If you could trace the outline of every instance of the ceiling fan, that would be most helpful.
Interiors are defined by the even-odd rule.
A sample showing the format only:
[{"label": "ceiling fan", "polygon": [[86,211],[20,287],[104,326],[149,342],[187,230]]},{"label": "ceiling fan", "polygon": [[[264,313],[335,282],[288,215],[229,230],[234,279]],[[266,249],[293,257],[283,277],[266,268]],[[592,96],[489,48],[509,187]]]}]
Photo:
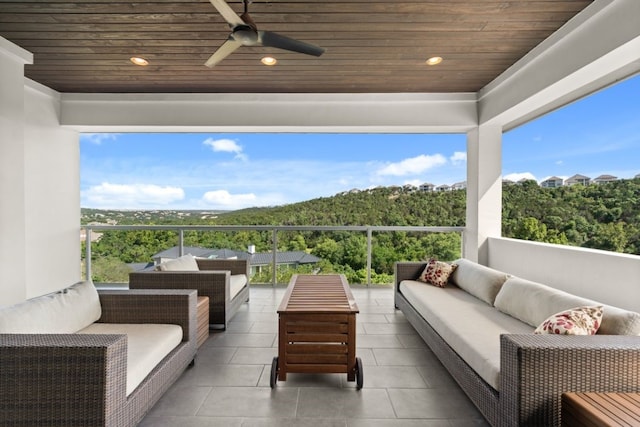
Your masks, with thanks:
[{"label": "ceiling fan", "polygon": [[213,67],[241,46],[261,46],[272,47],[315,56],[320,56],[326,50],[320,47],[290,38],[273,32],[265,31],[259,31],[255,23],[248,13],[248,5],[251,0],[243,0],[244,6],[244,13],[239,17],[228,4],[223,0],[209,0],[228,23],[232,29],[227,39],[209,59],[204,63],[208,67]]}]

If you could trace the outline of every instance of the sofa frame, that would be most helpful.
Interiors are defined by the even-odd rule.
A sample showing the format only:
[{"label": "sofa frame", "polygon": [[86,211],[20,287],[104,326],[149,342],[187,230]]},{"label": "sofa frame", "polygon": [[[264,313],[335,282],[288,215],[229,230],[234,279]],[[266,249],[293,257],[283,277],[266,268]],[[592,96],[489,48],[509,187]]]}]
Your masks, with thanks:
[{"label": "sofa frame", "polygon": [[108,334],[0,334],[0,426],[39,426],[128,427],[137,425],[151,408],[194,360],[196,353],[196,292],[192,290],[158,290],[108,291],[98,291],[102,312],[100,323],[150,323],[177,324],[183,328],[183,341],[163,359],[130,395],[126,397],[127,359],[127,335]]},{"label": "sofa frame", "polygon": [[399,284],[404,280],[415,280],[426,266],[427,262],[400,262],[395,264],[394,303],[397,309],[401,310],[410,323],[490,424],[502,427],[525,426],[561,426],[561,393],[566,392],[640,392],[640,336],[603,335],[587,336],[571,336],[522,334],[504,335],[500,336],[501,354],[500,391],[496,390],[482,379],[445,341],[407,300],[400,291]]},{"label": "sofa frame", "polygon": [[[230,320],[244,303],[248,301],[250,296],[249,277],[249,263],[247,259],[240,260],[218,259],[196,259],[200,271],[166,271],[146,270],[129,273],[129,289],[194,289],[198,291],[198,296],[209,296],[209,321],[211,326],[221,326],[226,329]],[[230,299],[230,275],[244,274],[247,278],[247,284],[234,297]]]}]

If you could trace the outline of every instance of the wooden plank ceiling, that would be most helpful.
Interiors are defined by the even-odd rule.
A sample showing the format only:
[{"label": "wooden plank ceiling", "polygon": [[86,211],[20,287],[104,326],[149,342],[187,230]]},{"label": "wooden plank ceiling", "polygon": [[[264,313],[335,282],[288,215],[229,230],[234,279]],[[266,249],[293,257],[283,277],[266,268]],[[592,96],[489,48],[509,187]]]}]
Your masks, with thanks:
[{"label": "wooden plank ceiling", "polygon": [[[212,69],[202,65],[226,39],[231,29],[208,0],[138,0],[134,2],[100,0],[14,1],[0,0],[0,35],[34,54],[34,64],[25,66],[25,76],[61,92],[331,93],[446,92],[475,92],[488,83],[592,2],[588,0],[493,1],[489,0],[342,0],[254,0],[248,9],[259,29],[275,32],[326,48],[326,53],[318,57],[263,47],[241,47]],[[128,59],[133,56],[142,56],[151,62],[147,67],[134,66]],[[266,55],[276,56],[278,63],[270,68],[258,61]],[[445,60],[437,66],[426,66],[425,59],[439,55]],[[239,15],[242,11],[241,0],[229,0],[229,4]]]}]

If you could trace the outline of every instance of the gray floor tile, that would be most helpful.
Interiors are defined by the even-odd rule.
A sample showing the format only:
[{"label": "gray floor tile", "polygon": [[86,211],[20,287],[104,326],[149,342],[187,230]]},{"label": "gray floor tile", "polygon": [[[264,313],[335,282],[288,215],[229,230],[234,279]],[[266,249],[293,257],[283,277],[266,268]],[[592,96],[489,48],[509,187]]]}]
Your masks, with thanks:
[{"label": "gray floor tile", "polygon": [[196,365],[205,364],[205,365],[216,364],[228,364],[237,350],[237,347],[215,347],[209,344],[211,341],[207,341],[199,348],[196,357]]},{"label": "gray floor tile", "polygon": [[266,365],[271,363],[273,358],[278,355],[277,348],[272,347],[262,348],[242,347],[238,348],[230,362],[230,364],[255,364]]},{"label": "gray floor tile", "polygon": [[277,335],[272,333],[262,334],[256,334],[252,333],[242,334],[225,333],[224,335],[219,335],[214,337],[211,343],[207,342],[207,345],[225,347],[271,347]]},{"label": "gray floor tile", "polygon": [[255,387],[257,384],[263,369],[263,365],[212,365],[208,367],[200,367],[187,370],[185,374],[175,383],[181,386],[191,385],[194,386],[226,386],[230,387],[251,386]]},{"label": "gray floor tile", "polygon": [[364,334],[356,337],[357,347],[378,349],[379,348],[403,348],[401,343],[395,335],[380,335]]},{"label": "gray floor tile", "polygon": [[423,419],[417,420],[395,419],[375,420],[349,419],[347,422],[347,427],[451,427],[449,423],[450,421],[446,419],[433,419],[429,420]]},{"label": "gray floor tile", "polygon": [[425,382],[415,367],[411,366],[404,367],[402,366],[363,366],[363,383],[365,388],[426,388]]},{"label": "gray floor tile", "polygon": [[410,324],[406,323],[364,323],[364,329],[367,334],[395,334],[399,335],[404,334],[415,334],[415,330]]},{"label": "gray floor tile", "polygon": [[437,360],[431,351],[425,348],[411,349],[402,348],[398,349],[388,348],[374,348],[373,351],[378,365],[397,366],[422,366],[432,363]]},{"label": "gray floor tile", "polygon": [[233,417],[255,417],[284,418],[295,417],[298,398],[298,388],[281,388],[273,390],[269,388],[257,387],[221,387],[213,389],[202,405],[197,415],[202,416]]},{"label": "gray floor tile", "polygon": [[424,341],[416,332],[412,334],[401,334],[397,336],[397,337],[402,344],[404,348],[429,348]]},{"label": "gray floor tile", "polygon": [[273,418],[269,419],[259,418],[254,419],[247,419],[243,420],[242,427],[347,427],[347,420],[323,419],[316,418],[312,419],[306,418]]},{"label": "gray floor tile", "polygon": [[476,418],[480,416],[477,410],[466,397],[461,390],[454,388],[436,388],[432,389],[388,389],[389,395],[398,418],[424,418],[457,419]]},{"label": "gray floor tile", "polygon": [[386,389],[363,389],[358,391],[354,389],[306,388],[300,388],[297,417],[320,418],[396,418]]},{"label": "gray floor tile", "polygon": [[347,382],[347,374],[289,374],[286,381],[279,381],[273,390],[269,387],[271,363],[278,350],[277,333],[278,318],[276,310],[285,292],[285,287],[259,286],[251,289],[251,302],[242,306],[225,331],[212,331],[210,337],[199,350],[195,366],[187,370],[154,407],[140,425],[159,427],[169,426],[192,427],[212,426],[247,427],[317,427],[484,427],[488,425],[416,332],[410,326],[402,313],[393,308],[393,288],[375,288],[357,287],[352,290],[362,312],[357,317],[357,355],[364,364],[364,388],[357,391],[355,382]]},{"label": "gray floor tile", "polygon": [[148,416],[137,426],[140,427],[211,427],[239,427],[243,426],[241,418],[222,418],[197,416],[179,417],[168,416],[164,417]]},{"label": "gray floor tile", "polygon": [[156,417],[159,416],[195,416],[195,415],[211,390],[211,387],[195,386],[189,386],[173,385],[151,410],[148,415]]}]

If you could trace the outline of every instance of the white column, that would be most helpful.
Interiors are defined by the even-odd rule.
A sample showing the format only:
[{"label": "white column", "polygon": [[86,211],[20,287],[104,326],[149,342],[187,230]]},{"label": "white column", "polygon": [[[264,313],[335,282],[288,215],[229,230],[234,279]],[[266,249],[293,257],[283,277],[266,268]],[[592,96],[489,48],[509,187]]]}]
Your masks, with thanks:
[{"label": "white column", "polygon": [[26,298],[26,269],[25,172],[24,120],[24,64],[32,62],[32,55],[28,52],[0,37],[0,306],[13,304]]},{"label": "white column", "polygon": [[501,237],[502,183],[501,173],[502,165],[501,153],[502,149],[502,127],[495,125],[481,125],[467,134],[467,193],[466,228],[463,257],[488,265],[488,237]]}]

